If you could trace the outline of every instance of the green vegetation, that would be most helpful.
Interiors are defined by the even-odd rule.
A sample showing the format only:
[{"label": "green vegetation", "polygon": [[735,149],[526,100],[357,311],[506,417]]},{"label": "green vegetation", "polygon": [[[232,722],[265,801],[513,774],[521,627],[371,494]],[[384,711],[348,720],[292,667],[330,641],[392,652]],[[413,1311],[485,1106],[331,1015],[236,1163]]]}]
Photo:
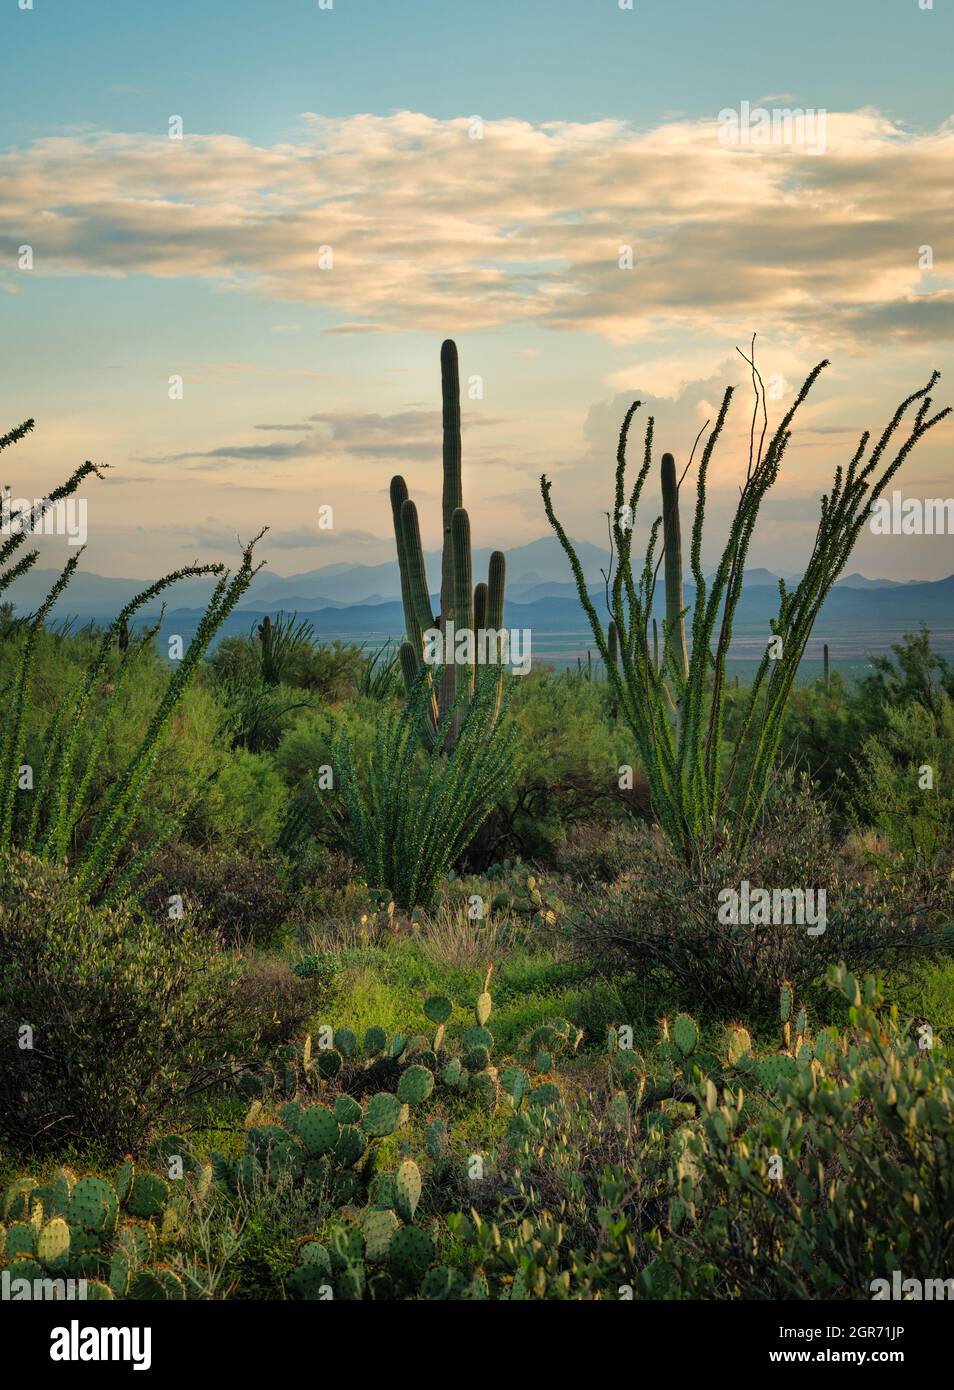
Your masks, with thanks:
[{"label": "green vegetation", "polygon": [[[427,633],[437,629],[450,640],[450,626],[472,640],[469,651],[451,663],[444,661],[427,684],[433,695],[421,724],[421,735],[433,746],[451,748],[458,735],[462,715],[474,692],[478,667],[487,655],[478,649],[477,635],[484,631],[498,634],[503,625],[505,573],[505,558],[498,550],[490,556],[488,580],[473,588],[470,521],[462,502],[459,369],[456,343],[447,339],[441,349],[443,441],[443,487],[442,496],[443,548],[439,616],[432,614],[416,507],[401,476],[392,478],[390,493],[407,637],[399,651],[407,692],[414,690],[425,661]],[[499,643],[495,641],[490,660],[500,662]],[[457,718],[445,724],[446,715],[454,706]]]},{"label": "green vegetation", "polygon": [[[898,461],[882,463],[900,411],[863,467],[860,453],[826,498],[815,558],[779,616],[787,663],[742,690],[724,683],[724,651],[705,655],[721,608],[727,634],[751,526],[787,445],[787,422],[753,466],[711,594],[701,588],[685,644],[675,459],[663,462],[664,507],[637,587],[629,558],[631,529],[616,525],[609,628],[594,624],[606,669],[510,678],[475,663],[439,676],[394,654],[318,642],[306,623],[282,613],[209,647],[255,570],[250,545],[232,578],[211,566],[217,586],[197,637],[171,665],[136,615],[181,574],[162,579],[102,630],[51,627],[48,613],[74,562],[37,615],[0,612],[0,1267],[23,1286],[82,1278],[100,1300],[534,1300],[871,1298],[877,1280],[950,1278],[954,1229],[954,1008],[952,801],[954,675],[919,631],[851,686],[835,670],[801,688],[790,683],[816,605],[841,566],[866,488],[883,486]],[[461,508],[456,351],[444,347],[445,541],[442,619],[503,622],[503,564],[472,591],[468,524]],[[416,513],[397,487],[395,521],[410,645],[424,632]],[[661,644],[648,632],[658,529],[665,535],[667,611]],[[36,560],[15,535],[0,545],[0,590]],[[697,579],[706,469],[718,428],[703,449],[691,564]],[[915,424],[899,456],[933,423],[922,391]],[[622,504],[628,416],[621,437],[616,500]],[[66,495],[95,470],[85,464],[56,495]],[[651,427],[632,508],[651,464]]]},{"label": "green vegetation", "polygon": [[[931,393],[939,374],[902,402],[868,456],[870,434],[866,430],[847,468],[837,468],[830,492],[822,497],[815,544],[803,578],[792,592],[780,579],[780,610],[747,698],[728,761],[723,752],[726,664],[749,546],[763,501],[778,478],[796,414],[827,362],[814,367],[766,447],[764,425],[756,447],[758,415],[765,414],[765,392],[753,358],[751,364],[755,395],[747,473],[726,545],[709,585],[703,575],[701,558],[709,463],[727,417],[733,389],[728,387],[699,462],[690,556],[694,587],[691,653],[686,655],[681,605],[682,567],[675,464],[668,453],[663,460],[664,515],[654,521],[641,573],[634,573],[632,554],[633,525],[652,462],[654,420],[647,421],[642,464],[626,501],[627,435],[639,401],[630,406],[620,432],[611,525],[617,572],[606,592],[619,660],[594,606],[576,553],[551,504],[551,484],[544,474],[540,483],[546,514],[569,559],[577,588],[622,712],[632,732],[660,825],[687,865],[723,837],[739,852],[752,836],[774,772],[790,694],[816,615],[850,554],[873,502],[880,497],[916,443],[950,412],[946,408],[931,416]],[[666,541],[666,618],[661,654],[649,643],[657,571],[656,546],[661,523]],[[918,404],[905,438],[894,443],[907,409]]]}]

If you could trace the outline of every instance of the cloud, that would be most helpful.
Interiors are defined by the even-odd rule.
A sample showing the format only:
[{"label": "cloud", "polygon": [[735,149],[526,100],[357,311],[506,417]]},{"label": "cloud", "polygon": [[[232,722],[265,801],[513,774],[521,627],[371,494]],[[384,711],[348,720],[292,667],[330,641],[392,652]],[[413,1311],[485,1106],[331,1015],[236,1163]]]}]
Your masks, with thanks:
[{"label": "cloud", "polygon": [[[223,466],[230,462],[255,463],[307,458],[344,456],[373,460],[380,458],[422,460],[438,457],[441,446],[441,415],[439,411],[408,410],[388,415],[358,411],[343,411],[312,414],[305,423],[267,423],[254,426],[255,430],[267,433],[299,433],[302,437],[289,443],[276,440],[261,444],[228,444],[201,451],[187,451],[151,461],[178,462],[198,460],[201,465]],[[466,416],[466,426],[494,426],[501,422],[489,416]],[[486,456],[483,463],[496,461]]]},{"label": "cloud", "polygon": [[[871,110],[828,114],[825,155],[794,147],[731,147],[719,143],[717,121],[674,121],[645,132],[617,120],[536,125],[512,118],[485,123],[483,140],[468,139],[468,120],[441,120],[412,112],[332,118],[307,116],[298,140],[266,146],[228,135],[190,135],[181,141],[141,134],[71,133],[38,140],[0,155],[5,192],[0,235],[8,253],[26,241],[34,247],[36,273],[200,277],[223,289],[258,293],[278,302],[323,304],[341,319],[328,331],[376,333],[405,329],[472,331],[516,322],[600,333],[614,343],[635,343],[685,328],[737,339],[752,322],[773,324],[778,334],[806,332],[862,347],[874,336],[939,339],[954,336],[954,289],[917,268],[921,245],[947,246],[954,235],[949,172],[954,154],[954,122],[927,134],[912,133]],[[634,269],[617,268],[622,245],[633,246]],[[333,248],[333,269],[319,269],[320,246]]]}]

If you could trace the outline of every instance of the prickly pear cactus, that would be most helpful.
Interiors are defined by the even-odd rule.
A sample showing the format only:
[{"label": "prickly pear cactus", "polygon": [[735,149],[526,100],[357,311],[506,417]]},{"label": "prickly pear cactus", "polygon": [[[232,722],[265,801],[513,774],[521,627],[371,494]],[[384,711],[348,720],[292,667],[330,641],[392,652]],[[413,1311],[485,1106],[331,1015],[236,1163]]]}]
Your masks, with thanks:
[{"label": "prickly pear cactus", "polygon": [[733,1025],[726,1030],[725,1043],[725,1053],[727,1064],[735,1067],[752,1054],[752,1046],[750,1034],[744,1027]]},{"label": "prickly pear cactus", "polygon": [[387,1044],[387,1035],[383,1027],[373,1026],[367,1029],[363,1042],[363,1050],[368,1057],[373,1057],[383,1053]]},{"label": "prickly pear cactus", "polygon": [[694,1020],[687,1014],[679,1013],[674,1020],[672,1027],[672,1038],[681,1054],[686,1057],[694,1051],[699,1041],[699,1029]]},{"label": "prickly pear cactus", "polygon": [[424,1001],[423,1010],[428,1020],[438,1026],[445,1024],[451,1016],[453,1006],[450,1000],[444,996],[431,996]]},{"label": "prickly pear cactus", "polygon": [[298,1119],[298,1133],[308,1153],[314,1155],[322,1155],[330,1152],[338,1141],[339,1133],[339,1124],[334,1114],[322,1106],[316,1105],[303,1109]]},{"label": "prickly pear cactus", "polygon": [[421,1173],[416,1163],[410,1159],[403,1159],[394,1176],[393,1192],[395,1205],[398,1213],[405,1222],[409,1223],[413,1222],[422,1189]]},{"label": "prickly pear cactus", "polygon": [[389,1264],[396,1275],[411,1284],[416,1285],[422,1280],[434,1257],[434,1245],[429,1235],[418,1227],[408,1225],[401,1228],[392,1237],[388,1253]]},{"label": "prickly pear cactus", "polygon": [[426,1066],[414,1064],[407,1067],[400,1077],[397,1093],[398,1099],[403,1103],[418,1105],[425,1101],[430,1095],[434,1087],[434,1075]]},{"label": "prickly pear cactus", "polygon": [[362,1122],[365,1132],[371,1137],[384,1137],[396,1131],[406,1118],[407,1108],[397,1097],[387,1092],[379,1092],[370,1099],[365,1109]]},{"label": "prickly pear cactus", "polygon": [[396,1214],[390,1209],[370,1208],[365,1214],[362,1227],[365,1245],[365,1256],[368,1261],[379,1263],[386,1259],[392,1238],[401,1226]]}]

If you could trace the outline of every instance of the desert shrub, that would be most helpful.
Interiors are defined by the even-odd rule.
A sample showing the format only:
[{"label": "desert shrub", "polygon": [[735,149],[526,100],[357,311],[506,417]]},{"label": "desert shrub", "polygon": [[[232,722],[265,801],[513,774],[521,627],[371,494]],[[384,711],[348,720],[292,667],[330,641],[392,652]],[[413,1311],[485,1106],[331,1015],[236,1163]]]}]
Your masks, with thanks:
[{"label": "desert shrub", "polygon": [[282,878],[293,905],[287,922],[297,941],[310,948],[330,933],[333,937],[336,924],[357,921],[368,909],[368,888],[364,881],[362,868],[349,854],[314,839],[301,845],[285,860]]},{"label": "desert shrub", "polygon": [[364,657],[359,647],[336,640],[330,643],[300,645],[295,651],[289,661],[285,678],[289,684],[314,693],[323,700],[332,702],[342,700],[357,690],[361,682],[364,669]]},{"label": "desert shrub", "polygon": [[260,683],[273,687],[282,685],[293,689],[311,691],[325,700],[336,701],[355,691],[361,683],[366,664],[362,648],[338,640],[328,643],[317,643],[312,623],[280,612],[274,619],[267,617],[254,625],[247,636],[233,635],[221,640],[211,658],[211,665],[218,681],[235,689]]},{"label": "desert shrub", "polygon": [[360,876],[360,868],[352,858],[342,851],[316,841],[312,841],[286,863],[284,870],[284,880],[289,890],[295,895],[296,901],[312,892],[317,895],[332,894],[349,888]]},{"label": "desert shrub", "polygon": [[950,1047],[908,1029],[869,978],[863,986],[842,967],[832,969],[830,982],[850,1008],[850,1026],[843,1039],[830,1031],[777,1078],[773,1103],[753,1118],[743,1090],[702,1086],[701,1124],[688,1136],[672,1174],[674,1188],[668,1211],[670,1231],[644,1276],[645,1288],[667,1295],[780,1299],[900,1297],[895,1279],[937,1280],[949,1277],[954,1257],[954,1075]]},{"label": "desert shrub", "polygon": [[[255,845],[274,840],[288,798],[281,779],[268,759],[232,747],[223,706],[203,669],[183,694],[168,726],[159,740],[146,791],[138,805],[130,833],[131,844],[141,847],[174,828],[179,837],[192,842]],[[83,801],[71,833],[67,856],[72,864],[82,855],[92,829],[115,784],[136,754],[143,733],[160,703],[169,679],[169,666],[150,643],[141,648],[116,689],[122,654],[117,648],[110,653],[102,678],[90,694],[90,717],[78,732],[76,744],[74,790],[83,781]],[[95,639],[86,633],[60,639],[45,631],[37,642],[30,702],[26,712],[23,762],[34,768],[34,781],[40,788],[45,748],[60,705],[78,687],[95,652]],[[16,822],[18,839],[26,834],[34,809],[34,792],[19,792]],[[11,671],[15,653],[0,647],[0,688]],[[99,722],[108,713],[107,735],[96,749],[94,742]]]},{"label": "desert shrub", "polygon": [[[918,703],[938,719],[944,698],[954,698],[954,668],[931,648],[929,631],[923,627],[917,634],[909,634],[891,648],[891,655],[871,657],[871,671],[852,684],[845,681],[837,671],[832,673],[828,689],[819,681],[793,689],[784,722],[781,749],[786,764],[804,770],[823,791],[839,828],[852,824],[859,799],[858,752],[867,738],[885,734],[893,710]],[[727,707],[726,730],[732,738],[741,720],[744,691],[733,692]]]},{"label": "desert shrub", "polygon": [[586,821],[570,828],[556,855],[555,862],[557,869],[579,884],[594,881],[602,883],[613,883],[631,871],[639,853],[645,842],[645,832],[629,823],[619,822]]},{"label": "desert shrub", "polygon": [[150,866],[145,900],[157,922],[169,921],[169,898],[181,897],[185,923],[197,932],[212,934],[225,945],[268,944],[278,936],[294,902],[282,884],[279,863],[271,856],[217,848],[199,849],[180,841],[163,846]]},{"label": "desert shrub", "polygon": [[954,699],[954,667],[930,647],[930,630],[922,623],[917,634],[906,634],[900,644],[892,644],[890,656],[876,656],[871,658],[872,671],[859,682],[857,688],[858,702],[868,707],[919,703],[937,714],[942,696]]},{"label": "desert shrub", "polygon": [[951,852],[954,823],[954,701],[942,694],[934,701],[934,709],[915,703],[889,708],[885,732],[866,738],[856,763],[859,787],[856,808],[859,819],[885,836],[894,850],[923,870],[930,870],[944,852]]},{"label": "desert shrub", "polygon": [[0,865],[0,1038],[0,1133],[28,1149],[49,1150],[70,1141],[94,1143],[117,1152],[136,1144],[173,1104],[230,1076],[242,1052],[254,1046],[255,1029],[248,1010],[235,998],[235,972],[211,941],[204,942],[189,930],[167,931],[124,909],[94,909],[62,869],[17,853]]},{"label": "desert shrub", "polygon": [[[479,677],[463,713],[458,700],[437,727],[435,746],[426,750],[421,764],[421,740],[433,701],[429,670],[422,668],[402,709],[381,716],[376,731],[374,759],[360,774],[347,732],[342,731],[335,744],[334,763],[346,815],[343,831],[371,886],[389,890],[400,908],[426,907],[434,900],[439,882],[462,855],[500,797],[504,796],[512,783],[512,729],[498,719],[498,676],[492,669]],[[448,752],[441,751],[452,726],[456,739]]]},{"label": "desert shrub", "polygon": [[477,867],[509,856],[519,855],[541,861],[552,859],[571,826],[584,820],[612,821],[649,811],[646,783],[635,768],[632,790],[620,790],[619,767],[633,763],[631,735],[611,716],[609,691],[605,684],[544,671],[515,681],[512,702],[515,730],[513,758],[515,777],[513,788],[495,809],[472,846],[468,858]]},{"label": "desert shrub", "polygon": [[301,698],[301,693],[286,686],[269,684],[257,673],[248,680],[230,680],[222,682],[219,690],[227,712],[227,726],[233,747],[255,753],[273,753],[298,712],[311,706],[311,701]]},{"label": "desert shrub", "polygon": [[[806,780],[780,775],[754,836],[741,855],[718,843],[689,867],[659,833],[643,826],[637,831],[641,843],[629,873],[611,888],[579,893],[572,925],[579,948],[608,969],[644,970],[660,966],[715,1009],[750,1012],[772,1007],[782,981],[789,980],[804,988],[821,977],[830,961],[843,958],[856,971],[891,965],[900,972],[914,961],[940,952],[949,938],[950,887],[939,883],[930,897],[907,895],[908,885],[864,875],[857,864],[842,857],[835,846],[825,806]],[[826,893],[826,920],[822,934],[809,934],[806,923],[720,921],[721,894],[731,888],[741,893],[743,883],[772,892],[799,889]]]},{"label": "desert shrub", "polygon": [[289,967],[287,962],[275,956],[258,956],[247,963],[237,984],[238,998],[246,1001],[250,1012],[255,1012],[258,1018],[262,1043],[266,1046],[287,1042],[302,1031],[316,1003],[317,989],[313,978]]}]

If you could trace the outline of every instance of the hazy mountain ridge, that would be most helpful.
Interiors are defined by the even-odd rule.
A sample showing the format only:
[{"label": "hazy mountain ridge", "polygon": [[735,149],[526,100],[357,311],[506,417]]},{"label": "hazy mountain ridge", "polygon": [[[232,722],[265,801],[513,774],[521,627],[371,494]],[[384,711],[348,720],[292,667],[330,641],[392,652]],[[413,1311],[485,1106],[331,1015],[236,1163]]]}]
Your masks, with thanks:
[{"label": "hazy mountain ridge", "polygon": [[[250,622],[255,615],[280,609],[313,615],[335,609],[380,607],[400,599],[400,579],[396,559],[373,565],[341,561],[283,577],[266,569],[258,572],[237,610]],[[576,591],[564,552],[555,537],[546,536],[507,552],[507,597],[510,604],[533,604],[562,599],[576,604]],[[69,614],[81,619],[103,621],[111,618],[151,581],[106,577],[80,569],[54,610],[54,618]],[[12,587],[8,595],[19,613],[33,612],[43,600],[60,572],[48,569],[35,569]],[[574,542],[590,591],[596,600],[603,595],[607,551],[589,542]],[[213,586],[207,580],[185,580],[166,593],[167,603],[178,611],[204,607]],[[852,572],[838,581],[835,589],[907,591],[929,586],[930,582],[874,579]],[[767,586],[777,599],[778,575],[765,567],[754,567],[745,571],[746,590]],[[439,586],[440,552],[431,551],[424,558],[435,596]],[[474,549],[474,582],[486,574],[491,548]],[[143,617],[158,614],[159,603],[143,609]],[[554,621],[557,611],[541,610],[543,621]]]}]

